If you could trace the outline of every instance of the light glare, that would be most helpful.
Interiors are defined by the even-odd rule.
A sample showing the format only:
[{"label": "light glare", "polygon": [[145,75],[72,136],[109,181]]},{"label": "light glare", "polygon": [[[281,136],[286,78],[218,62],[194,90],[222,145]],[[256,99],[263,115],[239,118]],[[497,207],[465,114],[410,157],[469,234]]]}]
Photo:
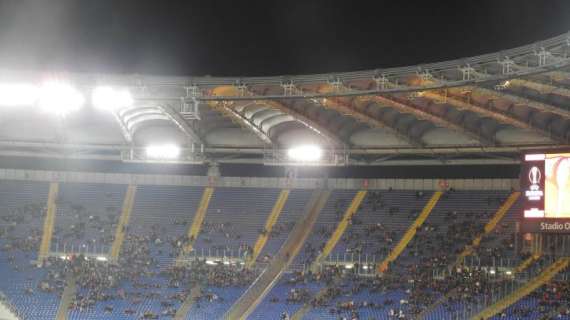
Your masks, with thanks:
[{"label": "light glare", "polygon": [[113,89],[112,87],[105,86],[101,87],[98,87],[92,91],[92,102],[93,106],[99,109],[103,110],[112,111],[116,110],[120,108],[132,106],[133,102],[133,98],[129,91],[125,89],[121,90]]},{"label": "light glare", "polygon": [[146,149],[146,153],[149,158],[158,159],[173,159],[177,158],[180,154],[180,149],[177,145],[167,144],[165,145],[160,145],[148,146]]},{"label": "light glare", "polygon": [[321,159],[322,155],[322,150],[319,146],[313,145],[303,145],[301,146],[293,147],[288,150],[288,157],[293,160],[303,162],[311,162],[316,161]]},{"label": "light glare", "polygon": [[546,159],[546,155],[544,154],[528,154],[526,155],[525,156],[525,161],[542,161]]},{"label": "light glare", "polygon": [[29,84],[0,84],[0,106],[16,106],[33,105],[36,101],[38,97],[38,89],[36,86]]},{"label": "light glare", "polygon": [[53,81],[55,82],[46,82],[41,88],[39,94],[39,107],[46,112],[52,113],[57,115],[64,116],[70,112],[79,110],[84,103],[84,97],[78,90],[67,84]]}]

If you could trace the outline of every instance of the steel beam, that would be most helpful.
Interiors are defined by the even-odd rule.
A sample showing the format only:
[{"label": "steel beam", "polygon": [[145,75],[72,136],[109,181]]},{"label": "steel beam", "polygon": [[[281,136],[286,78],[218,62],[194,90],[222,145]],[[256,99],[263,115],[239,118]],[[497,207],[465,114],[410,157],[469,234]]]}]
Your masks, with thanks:
[{"label": "steel beam", "polygon": [[[213,100],[220,101],[279,99],[303,99],[339,96],[373,95],[436,89],[496,82],[542,73],[553,72],[570,65],[570,58],[568,54],[570,35],[566,33],[536,43],[483,55],[433,63],[400,67],[346,72],[299,75],[282,75],[267,77],[193,77],[134,75],[117,75],[109,74],[103,75],[72,73],[66,73],[68,82],[81,84],[82,89],[88,90],[103,83],[132,90],[135,101],[155,101],[162,103],[191,99],[195,101]],[[385,77],[395,82],[403,82],[417,73],[427,70],[439,76],[463,72],[464,76],[455,77],[444,83],[440,82],[431,84],[421,83],[417,85],[398,88],[389,88],[380,86],[366,90],[349,90],[331,93],[325,95],[305,93],[301,91],[292,90],[292,85],[308,86],[313,87],[325,84],[332,78],[340,79],[342,82],[352,84],[374,81],[380,77]],[[254,88],[264,88],[257,94],[252,96],[246,95],[241,96],[213,94],[217,87],[234,85],[238,83],[244,83]],[[33,83],[43,78],[41,72],[20,72],[3,70],[3,79],[17,79]],[[501,63],[506,62],[522,65],[529,63],[525,69],[516,69],[501,72]],[[471,76],[471,70],[499,70],[483,79]]]},{"label": "steel beam", "polygon": [[570,118],[570,110],[565,110],[554,106],[549,104],[540,102],[522,97],[516,95],[503,92],[499,92],[486,88],[469,86],[464,88],[468,89],[467,90],[480,93],[496,99],[506,99],[511,101],[517,104],[525,105],[531,108],[544,112],[549,112],[566,118]]},{"label": "steel beam", "polygon": [[187,121],[169,105],[156,106],[164,113],[163,114],[167,116],[171,122],[175,124],[179,130],[181,130],[189,140],[190,143],[204,144],[201,138],[195,130],[189,125]]},{"label": "steel beam", "polygon": [[[222,101],[218,102],[214,101],[208,101],[207,103],[213,110],[217,110],[237,123],[242,127],[252,132],[263,142],[268,145],[273,145],[273,141],[268,133],[264,132],[261,127],[257,125],[249,118],[245,116],[245,109],[244,107],[240,113],[235,107],[235,102],[228,102]],[[222,86],[212,89],[212,95],[240,95],[240,92],[234,86]]]},{"label": "steel beam", "polygon": [[513,79],[507,81],[508,86],[516,86],[528,88],[539,92],[542,94],[555,94],[563,97],[570,98],[570,89],[563,88],[548,84],[545,84],[538,82],[526,79]]},{"label": "steel beam", "polygon": [[[547,137],[562,143],[567,143],[566,139],[554,135],[550,132],[542,128],[535,125],[531,122],[526,122],[492,108],[479,105],[472,102],[465,102],[457,98],[448,96],[446,99],[446,103],[460,110],[465,109],[485,116],[493,119],[499,122],[510,125],[516,128],[528,130]],[[443,97],[437,93],[429,92],[425,92],[422,96],[432,99],[440,99]]]},{"label": "steel beam", "polygon": [[[472,103],[467,103],[452,97],[444,97],[439,94],[432,91],[422,92],[422,96],[436,100],[440,100],[445,99],[446,103],[460,109],[466,109],[486,116],[494,119],[502,123],[506,123],[515,127],[532,131],[558,141],[565,143],[567,143],[567,140],[563,138],[554,136],[549,132],[541,128],[536,126],[531,123],[527,123],[511,116],[495,110],[479,106]],[[553,106],[517,96],[504,93],[500,93],[486,88],[470,86],[463,87],[463,90],[477,92],[495,99],[507,98],[536,109],[543,111],[555,109],[559,111],[565,111]],[[421,81],[431,83],[437,81],[437,80],[418,79]],[[456,92],[458,88],[448,88],[448,92]]]},{"label": "steel beam", "polygon": [[[352,104],[346,103],[336,98],[325,98],[320,100],[321,105],[336,111],[343,115],[349,116],[372,127],[384,129],[405,141],[412,146],[417,147],[421,147],[426,146],[424,142],[418,139],[413,138],[406,134],[400,132],[389,124],[358,109]],[[316,91],[320,93],[334,91],[333,87],[329,85],[323,85]]]},{"label": "steel beam", "polygon": [[223,102],[211,101],[207,101],[208,105],[214,110],[216,110],[220,112],[224,115],[228,117],[241,126],[252,132],[263,142],[268,145],[272,145],[273,143],[272,139],[261,128],[256,125],[246,117],[237,111],[231,106],[235,102],[229,102],[221,101]]},{"label": "steel beam", "polygon": [[[536,145],[516,145],[492,147],[474,146],[439,147],[431,148],[401,148],[395,147],[373,148],[357,148],[348,150],[342,149],[334,152],[345,152],[347,156],[372,157],[390,157],[411,155],[433,157],[454,155],[458,159],[439,159],[447,164],[463,161],[462,159],[471,159],[475,165],[485,163],[487,158],[473,159],[473,155],[517,155],[521,153],[542,151],[546,149],[555,150],[564,150],[568,146],[547,144],[538,144]],[[1,150],[0,155],[7,156],[60,158],[79,159],[123,160],[121,156],[122,152],[143,151],[145,149],[120,144],[108,145],[76,144],[69,144],[38,142],[6,141],[0,141]],[[215,154],[225,154],[242,155],[245,157],[228,160],[228,162],[241,163],[266,163],[262,156],[267,152],[267,148],[246,148],[210,147],[203,150],[215,159]],[[356,165],[387,165],[385,159],[377,160],[357,160],[353,159],[347,164]],[[390,160],[394,165],[403,164],[409,165],[420,160],[395,160]],[[189,163],[185,160],[178,160],[173,163]],[[182,152],[192,152],[192,149],[185,148]],[[251,158],[256,156],[260,158]]]},{"label": "steel beam", "polygon": [[[452,130],[459,131],[481,142],[486,145],[494,145],[494,142],[490,141],[478,133],[471,132],[462,127],[439,116],[403,103],[387,97],[378,95],[374,96],[359,96],[355,98],[358,101],[372,101],[385,106],[391,107],[403,113],[411,113],[417,118],[429,121]],[[397,88],[398,86],[386,80],[383,85],[387,88]],[[346,86],[341,89],[347,90]]]},{"label": "steel beam", "polygon": [[125,128],[130,136],[131,136],[131,142],[133,133],[132,126],[142,121],[159,119],[168,121],[174,124],[188,139],[190,144],[192,143],[203,144],[202,140],[193,128],[171,107],[167,105],[155,105],[157,106],[143,107],[133,107],[120,110],[114,114],[119,118],[119,123],[124,124]]},{"label": "steel beam", "polygon": [[126,143],[131,144],[133,143],[133,137],[131,133],[126,124],[117,112],[113,112],[113,116],[115,120],[118,125],[121,132],[121,134]]},{"label": "steel beam", "polygon": [[[468,158],[452,159],[420,159],[400,160],[396,159],[392,160],[374,161],[369,161],[350,159],[347,165],[370,166],[399,166],[404,165],[408,166],[419,165],[477,165],[500,164],[516,164],[521,162],[518,158],[506,159],[491,159],[487,158],[475,159],[471,159],[471,154],[488,154],[487,150],[486,152],[474,152],[459,153]],[[20,151],[0,150],[0,156],[15,157],[50,158],[59,159],[96,160],[115,161],[119,161],[123,160],[121,155],[100,154],[69,153],[38,151]],[[222,159],[215,160],[219,163],[264,164],[266,159],[246,157],[248,158]],[[182,164],[195,163],[182,160],[177,160],[169,162]],[[522,152],[515,147],[512,152]],[[264,150],[258,150],[258,154],[262,154]],[[528,152],[534,149],[523,149]]]},{"label": "steel beam", "polygon": [[481,144],[489,146],[495,145],[495,142],[490,140],[482,135],[478,132],[472,131],[449,120],[431,112],[417,108],[384,96],[368,96],[356,98],[367,101],[372,101],[378,104],[394,108],[404,113],[410,113],[419,119],[422,119],[451,130],[459,132],[469,137],[479,141]]},{"label": "steel beam", "polygon": [[[254,103],[274,109],[291,116],[298,122],[302,124],[309,129],[315,132],[327,140],[328,142],[337,147],[347,147],[345,143],[332,132],[325,127],[313,120],[278,101],[274,100],[261,100],[259,101],[254,101]],[[237,96],[241,93],[236,87],[230,86],[224,86],[222,87],[218,87],[214,89],[214,94],[234,95]],[[254,95],[256,94],[246,89],[243,94],[250,95]],[[245,119],[251,122],[251,120],[246,118],[244,114],[239,114]]]},{"label": "steel beam", "polygon": [[334,133],[324,126],[320,125],[319,123],[291,108],[280,102],[273,100],[265,100],[257,102],[278,110],[282,112],[290,115],[297,121],[302,124],[307,128],[315,132],[321,136],[326,140],[333,145],[338,147],[347,148],[347,145]]},{"label": "steel beam", "polygon": [[[518,104],[524,105],[543,112],[549,112],[566,118],[570,118],[570,109],[567,110],[559,108],[549,104],[522,97],[512,94],[496,91],[482,87],[470,86],[466,86],[462,88],[465,90],[479,93],[495,99],[506,99]],[[431,84],[440,82],[441,83],[446,83],[446,80],[441,80],[430,78],[429,80],[422,77],[416,76],[415,80],[424,83]],[[504,121],[511,121],[513,124],[515,119],[509,120],[504,116]],[[448,90],[457,90],[452,88],[448,88]],[[551,137],[549,133],[546,136]],[[425,91],[424,95],[428,93]]]},{"label": "steel beam", "polygon": [[[254,101],[258,104],[260,104],[289,115],[293,117],[296,121],[300,123],[310,130],[316,133],[320,136],[324,138],[327,142],[336,147],[348,148],[348,146],[338,136],[338,135],[329,130],[326,126],[323,126],[316,121],[299,112],[288,106],[276,100],[260,100],[258,101]],[[255,93],[248,90],[247,93],[249,95],[255,95]]]},{"label": "steel beam", "polygon": [[471,102],[465,102],[457,98],[448,96],[445,97],[438,93],[430,91],[422,92],[422,97],[432,100],[441,101],[441,99],[445,99],[446,104],[448,104],[460,110],[467,110],[493,119],[501,123],[507,124],[517,128],[531,130],[539,130],[535,128],[530,124],[512,117],[508,115],[504,114],[492,109],[483,107],[475,104]]}]

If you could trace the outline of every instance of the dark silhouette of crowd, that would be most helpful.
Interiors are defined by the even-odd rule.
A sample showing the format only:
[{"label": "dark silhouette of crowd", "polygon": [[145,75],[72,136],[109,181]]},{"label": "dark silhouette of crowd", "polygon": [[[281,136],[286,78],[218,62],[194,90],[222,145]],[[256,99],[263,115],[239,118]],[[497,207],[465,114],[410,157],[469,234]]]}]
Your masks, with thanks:
[{"label": "dark silhouette of crowd", "polygon": [[[392,318],[407,319],[420,313],[446,295],[444,306],[451,314],[458,303],[474,303],[476,299],[490,294],[494,287],[501,286],[507,279],[491,276],[485,266],[491,259],[511,255],[514,250],[514,238],[510,225],[500,224],[481,246],[474,248],[474,255],[480,257],[483,267],[456,264],[456,257],[475,237],[483,232],[484,225],[492,216],[494,210],[466,214],[451,210],[439,213],[443,216],[444,224],[425,223],[417,229],[414,238],[400,258],[389,266],[388,272],[382,275],[360,274],[358,265],[348,269],[344,264],[326,266],[317,272],[295,272],[286,276],[290,289],[284,297],[270,296],[272,303],[305,304],[324,309],[340,318],[359,319],[363,309],[385,310]],[[47,272],[35,287],[26,288],[25,293],[31,295],[38,291],[60,295],[71,278],[79,288],[70,307],[77,312],[87,311],[102,303],[106,314],[124,313],[144,319],[156,319],[161,316],[172,317],[176,314],[178,303],[184,303],[194,289],[200,291],[193,301],[198,305],[223,302],[223,295],[213,293],[207,288],[248,287],[260,273],[259,269],[248,270],[238,263],[194,258],[165,268],[160,267],[157,253],[175,259],[195,240],[185,235],[175,236],[168,233],[168,225],[154,224],[136,230],[126,227],[126,236],[118,262],[102,261],[88,255],[76,254],[49,257],[43,265]],[[42,238],[40,226],[46,210],[44,206],[31,204],[4,213],[0,216],[2,245],[1,250],[16,271],[20,267],[14,258],[15,252],[36,253]],[[107,245],[112,243],[118,219],[118,209],[110,207],[103,213],[95,214],[77,204],[60,202],[62,213],[72,222],[65,228],[55,228],[54,241],[68,241],[85,240]],[[358,227],[354,233],[350,227],[341,240],[349,253],[360,254],[372,250],[365,243],[375,243],[374,254],[385,257],[401,236],[381,221],[364,225],[358,213],[349,218],[349,225]],[[563,282],[555,282],[533,293],[533,297],[540,300],[539,309],[542,316],[551,316],[554,309],[559,315],[567,315],[570,304],[570,286]],[[230,250],[227,246],[219,246],[211,241],[211,236],[215,234],[235,241],[243,252],[251,253],[252,247],[239,241],[242,237],[238,227],[230,222],[214,223],[205,222],[199,237],[213,249]],[[309,265],[317,258],[336,226],[319,226],[313,232],[313,241],[306,243],[303,250],[303,263]],[[403,212],[397,206],[387,206],[381,192],[369,192],[362,209],[373,213],[382,210],[390,216],[405,215],[412,222],[419,214],[418,210]],[[372,293],[404,292],[406,297],[398,302],[388,298],[381,301],[356,301],[350,298],[364,291]],[[270,238],[290,233],[294,222],[276,224],[271,231],[258,230]],[[136,308],[146,300],[160,300],[160,313]],[[341,219],[347,204],[346,200],[337,200],[334,205],[337,222]],[[536,311],[522,306],[510,310],[514,315],[522,317]],[[323,284],[324,290],[317,292],[298,286],[313,282]],[[505,200],[500,197],[489,197],[487,205],[496,207]],[[129,307],[118,311],[114,300],[129,301]],[[181,288],[178,293],[164,296],[164,288]],[[426,195],[418,190],[415,199],[425,201]],[[173,220],[174,225],[188,225],[188,220]],[[31,225],[24,234],[14,231],[27,225]],[[443,198],[454,197],[454,190],[449,190]],[[445,274],[436,276],[434,270],[446,270]],[[264,256],[257,261],[269,261],[272,257]],[[87,234],[96,236],[86,239]]]}]

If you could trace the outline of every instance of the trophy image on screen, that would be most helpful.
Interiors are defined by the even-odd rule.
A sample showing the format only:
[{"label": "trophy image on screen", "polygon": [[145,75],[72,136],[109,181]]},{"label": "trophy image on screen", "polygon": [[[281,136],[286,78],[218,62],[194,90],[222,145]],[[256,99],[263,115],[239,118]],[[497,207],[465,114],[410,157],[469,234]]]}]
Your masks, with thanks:
[{"label": "trophy image on screen", "polygon": [[535,166],[533,167],[532,167],[529,173],[529,179],[531,183],[531,185],[537,185],[540,183],[541,175],[540,170],[538,169],[539,168]]},{"label": "trophy image on screen", "polygon": [[[545,205],[546,209],[546,217],[553,218],[570,218],[570,154],[564,154],[562,155],[554,155],[546,160],[546,201]],[[532,176],[532,172],[528,174]]]}]

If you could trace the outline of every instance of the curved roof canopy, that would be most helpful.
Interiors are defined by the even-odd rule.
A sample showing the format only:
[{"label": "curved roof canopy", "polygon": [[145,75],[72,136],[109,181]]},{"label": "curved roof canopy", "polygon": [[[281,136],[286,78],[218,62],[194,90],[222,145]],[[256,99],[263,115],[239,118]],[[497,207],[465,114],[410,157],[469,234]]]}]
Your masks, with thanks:
[{"label": "curved roof canopy", "polygon": [[[179,77],[73,74],[58,77],[75,87],[87,98],[99,84],[130,91],[133,103],[107,112],[94,108],[89,101],[78,111],[62,116],[49,116],[33,106],[14,106],[4,103],[1,108],[0,155],[19,155],[133,160],[148,144],[173,143],[185,150],[180,161],[203,161],[257,163],[278,163],[283,150],[299,144],[317,144],[327,150],[331,164],[444,163],[509,163],[517,160],[519,153],[525,150],[568,147],[570,140],[570,36],[565,34],[538,43],[486,55],[430,64],[388,69],[312,75],[235,78],[197,77]],[[0,83],[37,83],[46,76],[27,72],[2,72]]]}]

